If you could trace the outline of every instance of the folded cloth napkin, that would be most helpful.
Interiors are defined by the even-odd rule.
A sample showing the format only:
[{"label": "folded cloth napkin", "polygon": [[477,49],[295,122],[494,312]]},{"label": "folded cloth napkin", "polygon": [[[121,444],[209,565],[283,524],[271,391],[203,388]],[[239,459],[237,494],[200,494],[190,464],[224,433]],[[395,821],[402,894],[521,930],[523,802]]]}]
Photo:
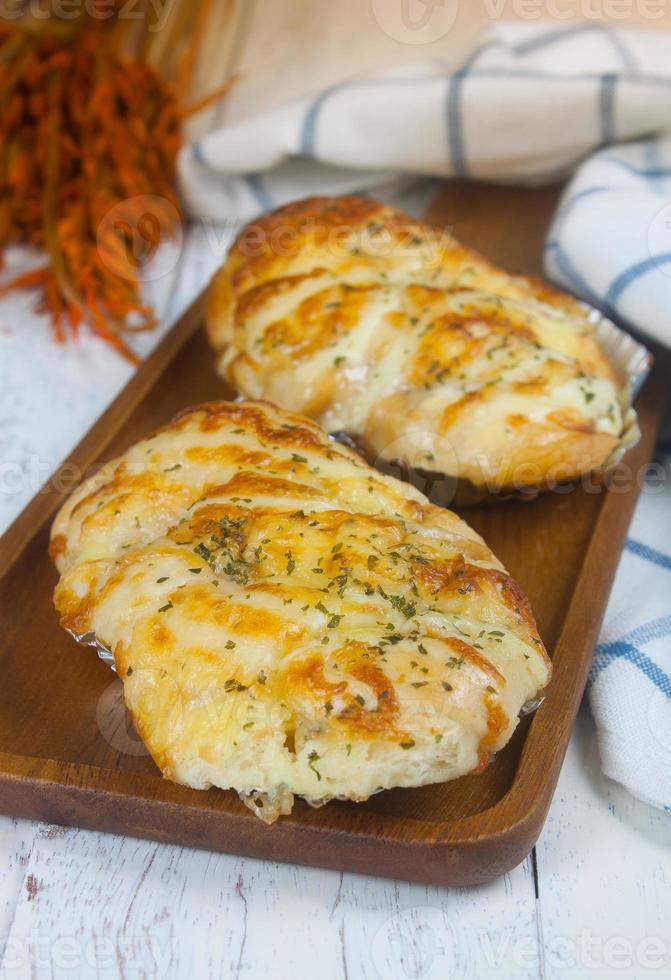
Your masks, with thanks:
[{"label": "folded cloth napkin", "polygon": [[564,193],[546,242],[545,265],[549,277],[621,322],[660,342],[671,346],[671,139],[658,139],[613,146],[596,153],[580,167]]},{"label": "folded cloth napkin", "polygon": [[[671,204],[666,212],[665,196],[671,188],[671,141],[651,138],[671,134],[671,64],[668,34],[592,23],[574,25],[502,22],[489,30],[460,69],[450,73],[435,59],[341,83],[268,113],[221,128],[183,149],[179,162],[180,181],[187,207],[194,216],[219,221],[241,220],[301,196],[377,189],[395,175],[467,176],[494,181],[548,182],[566,178],[578,167],[549,237],[546,261],[550,277],[656,339],[671,343],[671,327],[665,312],[671,305]],[[640,143],[616,146],[638,138]]]},{"label": "folded cloth napkin", "polygon": [[[179,166],[183,195],[192,214],[201,218],[236,222],[299,197],[320,193],[377,192],[398,175],[464,176],[502,182],[553,182],[574,174],[555,216],[546,245],[546,269],[551,278],[648,336],[671,345],[671,137],[671,78],[668,35],[591,23],[567,26],[532,23],[497,24],[458,71],[450,73],[436,60],[342,83],[267,114],[216,131],[182,150]],[[667,444],[640,502],[621,563],[588,687],[604,771],[644,801],[671,810],[671,444]]]},{"label": "folded cloth napkin", "polygon": [[661,441],[630,530],[606,613],[604,625],[595,655],[588,685],[590,705],[597,725],[597,737],[603,770],[611,778],[621,783],[641,799],[671,812],[671,502],[669,498],[669,474],[671,470],[671,437]]}]

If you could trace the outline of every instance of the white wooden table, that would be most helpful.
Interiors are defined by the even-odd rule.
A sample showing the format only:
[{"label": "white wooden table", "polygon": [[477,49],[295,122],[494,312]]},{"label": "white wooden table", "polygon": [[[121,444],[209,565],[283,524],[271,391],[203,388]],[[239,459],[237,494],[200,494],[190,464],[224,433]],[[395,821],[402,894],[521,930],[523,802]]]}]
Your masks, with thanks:
[{"label": "white wooden table", "polygon": [[[546,825],[534,853],[510,874],[484,887],[444,889],[271,863],[0,817],[0,977],[234,977],[277,980],[385,978],[618,977],[671,976],[671,816],[643,805],[601,775],[592,720],[583,706]],[[0,303],[0,531],[9,523],[124,383],[131,371],[101,344],[84,338],[78,346],[58,348],[50,342],[47,322],[30,312],[30,299],[22,295]],[[149,286],[164,322],[169,324],[207,280],[225,250],[228,237],[210,229],[191,229],[173,270]]]}]

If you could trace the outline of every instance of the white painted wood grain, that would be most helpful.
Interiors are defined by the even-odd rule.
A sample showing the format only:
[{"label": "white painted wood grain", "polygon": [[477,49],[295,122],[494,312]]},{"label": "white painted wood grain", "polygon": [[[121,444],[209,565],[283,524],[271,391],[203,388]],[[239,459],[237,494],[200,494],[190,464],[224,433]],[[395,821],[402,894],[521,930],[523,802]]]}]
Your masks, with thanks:
[{"label": "white painted wood grain", "polygon": [[671,976],[671,815],[644,804],[601,774],[593,720],[585,703],[580,713],[550,812],[537,849],[547,980],[570,975],[608,979],[617,976],[643,977],[648,975]]},{"label": "white painted wood grain", "polygon": [[[279,980],[318,976],[326,978],[467,977],[536,977],[539,957],[533,882],[526,864],[488,886],[454,891],[208,853],[78,830],[44,827],[38,830],[24,874],[3,965],[3,976],[66,977],[78,972],[106,978],[136,976],[159,977],[270,977]],[[524,946],[526,968],[511,958]]]},{"label": "white painted wood grain", "polygon": [[[442,889],[214,854],[72,829],[38,827],[31,847],[17,847],[17,835],[0,837],[3,868],[10,849],[18,855],[0,886],[0,908],[14,907],[1,976],[185,977],[306,978],[418,978],[559,977],[668,976],[670,877],[668,817],[640,804],[600,775],[590,717],[582,714],[538,850],[539,902],[535,898],[531,859],[495,883],[474,888]],[[636,947],[646,936],[654,943]]]},{"label": "white painted wood grain", "polygon": [[[131,377],[133,367],[103,341],[89,334],[83,326],[77,343],[57,344],[47,316],[33,313],[35,298],[31,291],[19,291],[0,299],[0,534],[37,492]],[[133,346],[143,356],[149,353],[192,299],[204,288],[230,242],[232,229],[199,226],[190,227],[176,243],[166,245],[153,271],[150,267],[143,294],[154,307],[161,324],[154,332],[136,335]],[[23,249],[11,249],[6,274],[15,274],[28,268],[35,255]]]},{"label": "white painted wood grain", "polygon": [[27,863],[36,831],[36,826],[33,822],[0,815],[0,958],[3,950],[3,942],[10,933],[20,893],[25,880]]}]

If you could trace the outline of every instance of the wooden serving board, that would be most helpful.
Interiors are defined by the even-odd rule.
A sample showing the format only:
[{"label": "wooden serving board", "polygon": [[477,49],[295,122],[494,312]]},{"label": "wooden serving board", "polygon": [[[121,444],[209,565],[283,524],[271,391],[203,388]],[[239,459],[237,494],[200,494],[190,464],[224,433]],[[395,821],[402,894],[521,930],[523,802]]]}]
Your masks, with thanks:
[{"label": "wooden serving board", "polygon": [[[1,541],[0,566],[0,810],[10,814],[253,856],[440,884],[461,885],[485,881],[514,867],[529,853],[542,827],[561,766],[625,534],[640,487],[633,479],[626,490],[589,492],[582,488],[546,494],[531,502],[509,502],[467,511],[465,517],[478,529],[530,597],[544,641],[554,660],[554,676],[546,701],[535,714],[522,720],[512,740],[483,774],[440,785],[380,793],[364,804],[333,803],[317,811],[298,801],[292,815],[267,828],[228,791],[194,791],[163,780],[128,723],[120,696],[121,683],[90,649],[78,646],[59,627],[50,597],[57,577],[47,556],[49,526],[55,510],[73,483],[72,472],[86,473],[191,403],[230,395],[214,374],[212,356],[201,329],[203,298],[198,299],[43,491],[36,497]],[[541,238],[557,199],[557,190],[507,189],[451,182],[430,209],[429,219],[514,272],[540,272]],[[638,401],[643,437],[619,467],[639,474],[650,457],[666,391],[664,358],[660,358]]]}]

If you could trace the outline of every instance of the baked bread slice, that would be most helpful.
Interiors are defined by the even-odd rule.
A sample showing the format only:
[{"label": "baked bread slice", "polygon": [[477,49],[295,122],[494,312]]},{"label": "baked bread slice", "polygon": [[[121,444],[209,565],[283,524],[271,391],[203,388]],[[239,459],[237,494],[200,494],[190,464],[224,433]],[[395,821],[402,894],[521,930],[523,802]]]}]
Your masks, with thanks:
[{"label": "baked bread slice", "polygon": [[510,276],[452,239],[392,208],[365,198],[319,198],[298,202],[257,220],[243,229],[211,286],[207,325],[221,375],[246,397],[265,398],[318,420],[329,432],[346,432],[357,439],[371,461],[398,460],[411,467],[446,474],[493,492],[554,485],[600,468],[618,445],[623,429],[620,382],[599,347],[584,309],[574,299],[536,280]]},{"label": "baked bread slice", "polygon": [[548,681],[551,669],[526,599],[479,536],[452,512],[431,505],[415,488],[374,471],[351,450],[333,441],[314,423],[265,403],[213,402],[191,408],[88,479],[65,503],[54,522],[50,550],[61,576],[54,595],[62,625],[77,637],[111,650],[136,728],[165,777],[196,788],[231,787],[267,822],[290,811],[295,794],[316,805],[337,797],[361,801],[381,789],[443,781],[480,769],[510,739],[521,709]]}]

